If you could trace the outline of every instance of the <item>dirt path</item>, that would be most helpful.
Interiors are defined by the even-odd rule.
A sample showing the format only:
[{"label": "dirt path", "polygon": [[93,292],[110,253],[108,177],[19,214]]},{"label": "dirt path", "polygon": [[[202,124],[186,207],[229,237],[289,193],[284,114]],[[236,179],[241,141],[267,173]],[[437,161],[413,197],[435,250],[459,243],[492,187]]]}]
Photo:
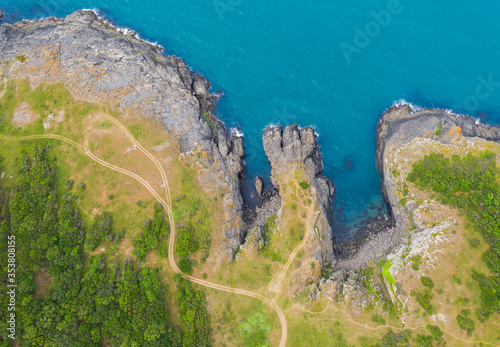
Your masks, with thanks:
[{"label": "dirt path", "polygon": [[170,191],[166,174],[159,161],[138,142],[123,124],[109,115],[106,116],[120,127],[145,155],[153,161],[161,173],[164,184],[166,194],[167,202],[152,188],[148,182],[138,175],[130,171],[111,164],[97,157],[89,150],[87,133],[85,134],[84,147],[75,142],[63,136],[52,134],[41,135],[21,136],[22,137],[0,135],[0,139],[7,140],[25,140],[48,139],[56,139],[72,145],[96,162],[110,169],[124,174],[135,179],[145,187],[166,209],[171,230],[169,242],[169,252],[168,257],[170,265],[175,272],[183,277],[203,286],[227,292],[259,299],[268,304],[276,311],[282,328],[281,340],[279,346],[285,347],[287,339],[287,322],[284,314],[275,301],[268,298],[260,294],[242,289],[233,288],[213,283],[191,276],[183,274],[178,267],[174,258],[174,249],[176,232],[175,223],[172,212]]},{"label": "dirt path", "polygon": [[[183,274],[178,267],[174,258],[174,250],[176,230],[171,205],[171,197],[167,177],[165,171],[157,159],[138,142],[123,124],[113,117],[107,114],[107,117],[115,123],[145,155],[154,162],[161,174],[164,184],[167,202],[155,191],[147,181],[138,175],[130,171],[111,164],[99,158],[90,152],[88,145],[88,138],[85,133],[84,147],[72,140],[60,135],[52,134],[24,136],[10,136],[0,135],[0,140],[13,140],[18,141],[22,140],[55,139],[64,142],[73,146],[99,164],[110,169],[124,174],[135,179],[145,187],[166,209],[171,229],[168,260],[172,269],[183,277],[193,282],[206,287],[231,293],[250,297],[258,299],[268,304],[274,309],[278,316],[282,329],[282,333],[279,347],[285,347],[287,340],[287,322],[284,314],[276,302],[260,294],[242,289],[233,288],[210,282],[191,276]],[[355,325],[371,331],[390,328],[396,330],[413,330],[425,328],[425,325],[404,328],[387,325],[379,326],[374,328],[351,319],[347,311],[334,307],[329,307],[327,304],[327,308],[321,312],[312,312],[301,308],[301,310],[313,314],[320,314],[325,312],[329,309],[341,312],[346,316],[345,320]],[[306,242],[309,236],[306,229],[306,234],[303,241],[291,254],[284,269],[279,273],[276,285],[280,286],[294,258]],[[440,327],[443,332],[451,337],[463,342],[472,344],[481,343],[494,346],[499,346],[492,343],[481,341],[473,341],[467,340],[455,335]],[[304,206],[308,209],[307,224],[308,226],[313,215],[313,208]]]},{"label": "dirt path", "polygon": [[[340,312],[346,316],[344,319],[349,322],[359,327],[373,331],[387,328],[398,331],[409,330],[415,330],[422,329],[426,328],[427,324],[411,327],[412,326],[404,327],[405,328],[388,325],[382,325],[375,327],[370,327],[367,323],[363,324],[356,321],[351,318],[348,312],[339,308],[335,307],[329,307],[330,301],[328,301],[327,306],[323,311],[317,312],[310,311],[301,307],[299,309],[310,314],[315,315],[324,314],[330,309],[335,311]],[[493,346],[500,346],[489,342],[479,341],[475,341],[467,340],[455,335],[438,325],[441,331],[453,338],[470,344],[485,344]]]},{"label": "dirt path", "polygon": [[304,204],[302,199],[300,196],[299,184],[296,180],[292,180],[295,185],[295,194],[299,200],[299,204],[307,211],[305,221],[303,217],[305,224],[305,232],[304,239],[293,251],[290,255],[285,266],[271,281],[269,285],[269,289],[277,294],[281,293],[281,285],[293,261],[299,252],[304,246],[307,242],[309,238],[310,233],[308,232],[311,221],[314,215],[314,205],[312,204],[308,206]]},{"label": "dirt path", "polygon": [[303,207],[307,209],[307,216],[305,222],[305,226],[306,224],[304,239],[293,251],[290,255],[285,266],[278,274],[270,283],[269,286],[270,290],[277,293],[277,294],[281,293],[282,289],[282,283],[293,261],[298,253],[304,246],[307,242],[309,238],[308,226],[311,225],[311,221],[313,217],[314,213],[314,205],[306,206],[303,203],[298,194],[296,194],[299,198],[300,203]]}]

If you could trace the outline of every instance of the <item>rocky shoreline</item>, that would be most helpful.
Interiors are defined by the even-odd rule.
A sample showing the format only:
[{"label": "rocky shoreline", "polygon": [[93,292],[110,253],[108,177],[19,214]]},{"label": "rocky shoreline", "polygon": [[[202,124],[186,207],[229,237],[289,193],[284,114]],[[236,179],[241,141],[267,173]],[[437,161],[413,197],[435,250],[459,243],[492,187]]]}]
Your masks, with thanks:
[{"label": "rocky shoreline", "polygon": [[0,60],[4,61],[22,56],[24,61],[22,68],[9,70],[10,78],[30,78],[33,88],[42,83],[64,83],[76,97],[94,102],[113,105],[126,115],[132,110],[158,122],[178,141],[181,153],[207,153],[205,166],[209,168],[212,185],[228,192],[224,197],[225,223],[222,229],[227,240],[225,248],[227,259],[231,259],[234,252],[240,244],[244,228],[243,215],[243,201],[240,191],[243,172],[243,140],[239,137],[231,136],[220,121],[210,114],[216,98],[209,93],[210,83],[201,76],[190,72],[185,62],[174,56],[163,56],[157,46],[141,40],[131,31],[125,33],[114,28],[91,11],[77,10],[63,19],[49,18],[45,20],[29,22],[6,23],[0,26]]},{"label": "rocky shoreline", "polygon": [[246,208],[241,191],[244,184],[244,147],[243,138],[230,134],[222,122],[212,114],[217,98],[210,93],[210,82],[200,75],[191,73],[186,63],[177,57],[160,55],[159,47],[139,39],[133,31],[118,30],[97,16],[94,12],[79,10],[62,19],[51,18],[40,21],[0,25],[0,60],[4,61],[22,56],[26,59],[22,69],[9,70],[10,78],[30,77],[32,85],[62,82],[79,98],[99,103],[114,105],[126,114],[133,110],[159,123],[178,140],[180,152],[184,154],[205,153],[204,164],[212,186],[227,192],[223,198],[225,219],[221,231],[225,237],[225,259],[231,260],[239,246],[243,244],[248,230],[264,223],[267,217],[278,211],[282,204],[279,177],[288,177],[293,170],[303,172],[306,181],[310,182],[319,211],[319,221],[314,227],[321,241],[315,243],[314,257],[323,263],[337,263],[337,269],[356,269],[388,252],[401,238],[401,230],[406,227],[406,212],[392,194],[389,182],[384,174],[384,154],[387,144],[405,144],[415,137],[431,137],[440,123],[444,135],[455,127],[460,128],[462,136],[483,138],[490,141],[499,141],[500,128],[481,126],[474,118],[456,116],[441,110],[423,110],[415,113],[408,105],[394,107],[383,114],[377,130],[377,164],[383,175],[383,192],[390,209],[390,218],[368,218],[359,226],[359,241],[336,244],[332,224],[331,204],[335,189],[330,179],[322,175],[323,165],[314,130],[308,127],[300,128],[296,125],[266,127],[263,136],[264,149],[273,169],[272,180],[275,188],[264,189],[262,179],[257,179],[256,188],[259,200],[255,210]]},{"label": "rocky shoreline", "polygon": [[415,113],[409,104],[391,108],[382,115],[377,130],[377,165],[382,175],[383,182],[382,187],[384,197],[389,207],[389,220],[378,225],[367,232],[357,241],[335,246],[336,254],[339,261],[337,266],[344,270],[356,270],[368,262],[379,258],[390,253],[390,251],[406,241],[403,237],[408,227],[408,216],[410,212],[400,204],[400,199],[396,195],[391,181],[384,169],[384,157],[385,149],[388,144],[399,146],[406,144],[417,138],[432,138],[437,139],[436,132],[439,126],[442,134],[439,138],[443,143],[452,143],[458,134],[454,131],[460,129],[460,136],[471,138],[477,137],[496,142],[500,142],[500,127],[487,127],[479,124],[475,118],[454,115],[444,110],[421,110]]}]

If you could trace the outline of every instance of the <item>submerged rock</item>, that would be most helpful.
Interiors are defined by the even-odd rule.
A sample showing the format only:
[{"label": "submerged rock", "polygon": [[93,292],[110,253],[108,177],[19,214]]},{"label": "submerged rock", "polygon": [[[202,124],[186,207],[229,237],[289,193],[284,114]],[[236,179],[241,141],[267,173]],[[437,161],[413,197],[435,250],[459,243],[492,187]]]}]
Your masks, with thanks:
[{"label": "submerged rock", "polygon": [[259,197],[262,197],[263,187],[264,187],[262,178],[258,177],[256,177],[255,184],[256,191]]}]

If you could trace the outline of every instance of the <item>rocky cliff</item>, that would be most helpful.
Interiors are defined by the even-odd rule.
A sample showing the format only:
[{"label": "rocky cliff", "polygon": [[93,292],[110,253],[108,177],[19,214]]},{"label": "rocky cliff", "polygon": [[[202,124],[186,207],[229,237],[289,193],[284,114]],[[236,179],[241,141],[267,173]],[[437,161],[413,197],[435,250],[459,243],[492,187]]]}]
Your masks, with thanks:
[{"label": "rocky cliff", "polygon": [[[432,152],[461,155],[489,150],[497,153],[497,163],[500,167],[500,127],[488,127],[478,124],[475,119],[451,114],[443,110],[425,110],[414,112],[409,105],[392,108],[384,113],[379,124],[377,140],[378,144],[377,161],[383,177],[383,190],[392,215],[392,226],[368,236],[348,258],[339,258],[336,267],[336,272],[328,279],[322,280],[315,295],[325,295],[336,301],[351,302],[354,311],[359,311],[382,297],[389,296],[393,303],[402,308],[408,306],[411,300],[408,295],[421,283],[408,284],[415,275],[415,259],[425,259],[425,263],[421,264],[421,268],[425,267],[425,273],[430,269],[438,269],[446,264],[440,264],[441,256],[446,253],[445,248],[456,252],[463,239],[456,230],[462,221],[459,212],[439,203],[431,193],[419,189],[407,181],[407,176],[412,170],[412,164]],[[367,275],[366,266],[374,268],[380,273],[385,272],[384,276],[379,276],[384,282]],[[417,265],[418,278],[425,275],[423,270],[419,272]],[[403,323],[409,315],[403,312],[402,317]],[[392,277],[394,284],[387,282]],[[371,290],[366,290],[366,282]]]},{"label": "rocky cliff", "polygon": [[369,235],[364,241],[357,245],[354,252],[350,253],[348,257],[339,261],[339,267],[348,270],[358,269],[368,262],[377,259],[387,254],[391,250],[407,244],[407,232],[410,227],[409,217],[415,207],[413,203],[406,205],[401,204],[404,181],[399,168],[410,161],[410,157],[406,158],[399,155],[395,157],[396,152],[417,139],[426,139],[445,144],[456,144],[461,139],[481,138],[487,141],[498,141],[500,137],[500,127],[488,127],[478,124],[475,119],[451,114],[443,110],[423,110],[415,113],[409,105],[404,105],[392,108],[383,114],[379,123],[377,134],[377,164],[383,176],[383,182],[382,189],[390,209],[391,225],[382,229],[377,233]]},{"label": "rocky cliff", "polygon": [[282,197],[285,193],[285,187],[287,183],[292,182],[300,184],[299,180],[305,182],[310,186],[313,199],[317,207],[317,217],[310,220],[310,224],[306,226],[311,235],[305,248],[310,254],[314,258],[322,264],[334,262],[333,244],[334,236],[331,224],[331,202],[335,189],[331,180],[321,174],[323,165],[316,139],[316,135],[314,129],[307,127],[301,129],[296,125],[287,126],[283,128],[279,125],[265,128],[263,136],[264,149],[272,167],[272,182],[278,189]]},{"label": "rocky cliff", "polygon": [[447,144],[457,143],[461,136],[468,138],[478,137],[488,141],[500,141],[500,127],[486,127],[477,123],[475,119],[468,117],[454,115],[442,110],[423,110],[415,113],[408,104],[400,107],[395,107],[384,113],[379,124],[377,135],[377,162],[379,167],[383,173],[384,181],[383,187],[386,198],[391,207],[396,224],[404,224],[406,220],[406,211],[401,205],[398,198],[395,195],[391,177],[387,172],[387,164],[388,148],[392,148],[401,147],[408,144],[417,138],[425,138],[432,139]]},{"label": "rocky cliff", "polygon": [[213,186],[228,192],[224,197],[225,219],[223,230],[227,240],[225,249],[228,260],[240,243],[240,234],[244,225],[242,217],[243,201],[240,192],[240,180],[242,173],[243,142],[241,138],[234,138],[230,136],[221,122],[208,113],[214,104],[214,97],[209,93],[210,83],[201,76],[192,74],[185,63],[177,57],[160,55],[160,48],[138,39],[134,32],[119,31],[102,21],[92,11],[77,11],[62,19],[52,18],[40,21],[0,25],[0,61],[22,57],[24,64],[12,64],[4,69],[9,78],[28,78],[34,87],[42,83],[64,83],[77,98],[118,107],[125,115],[132,111],[160,122],[167,131],[179,141],[181,153],[206,152],[206,166]]},{"label": "rocky cliff", "polygon": [[[383,174],[384,182],[384,192],[393,214],[395,222],[394,235],[395,241],[386,254],[387,260],[391,261],[389,272],[396,282],[401,282],[401,273],[410,259],[415,257],[436,258],[435,253],[442,252],[440,244],[450,241],[454,236],[452,230],[458,221],[459,216],[423,192],[408,184],[406,177],[411,172],[413,163],[432,152],[461,155],[487,150],[499,151],[495,142],[500,140],[500,127],[486,127],[479,124],[472,118],[457,116],[441,110],[426,110],[415,112],[408,106],[392,108],[384,114],[379,125],[378,138],[378,162]],[[406,303],[408,299],[401,287],[385,284],[393,302]]]}]

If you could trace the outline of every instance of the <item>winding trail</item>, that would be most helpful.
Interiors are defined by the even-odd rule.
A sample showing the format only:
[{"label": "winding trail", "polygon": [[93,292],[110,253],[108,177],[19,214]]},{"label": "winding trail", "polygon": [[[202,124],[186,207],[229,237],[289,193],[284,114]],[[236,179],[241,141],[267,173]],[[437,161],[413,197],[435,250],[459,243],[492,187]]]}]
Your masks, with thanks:
[{"label": "winding trail", "polygon": [[308,240],[310,235],[308,231],[314,214],[314,205],[312,204],[308,206],[304,204],[299,192],[299,183],[295,180],[292,182],[295,183],[295,194],[297,197],[301,206],[308,211],[306,213],[307,216],[305,220],[305,233],[303,241],[295,248],[289,256],[284,268],[274,277],[269,285],[270,290],[276,292],[277,294],[281,293],[281,285],[293,261],[297,255],[300,250],[304,247]]},{"label": "winding trail", "polygon": [[[243,295],[261,300],[271,306],[277,314],[282,328],[282,332],[279,347],[285,347],[287,340],[287,324],[285,316],[283,312],[276,302],[260,294],[242,289],[233,288],[210,282],[182,273],[175,262],[174,255],[175,238],[176,234],[175,223],[172,212],[171,197],[167,176],[160,162],[138,142],[126,127],[115,118],[108,114],[104,115],[118,126],[140,150],[144,154],[151,160],[152,160],[160,172],[164,185],[167,202],[155,191],[147,181],[138,175],[130,171],[109,163],[101,159],[92,153],[89,149],[88,137],[85,132],[84,145],[82,146],[74,141],[61,135],[51,134],[19,136],[12,136],[0,135],[0,140],[14,141],[29,140],[52,139],[58,140],[66,143],[74,147],[86,155],[99,164],[112,170],[116,171],[133,178],[143,185],[166,209],[171,230],[169,241],[168,261],[174,272],[191,281],[200,285],[210,288],[239,295]],[[404,328],[388,325],[373,327],[360,323],[352,319],[347,311],[341,309],[336,307],[329,307],[328,303],[327,306],[322,312],[312,312],[302,308],[302,310],[311,314],[322,314],[331,309],[342,313],[346,316],[345,320],[355,325],[372,331],[389,328],[400,331],[405,329],[412,330],[421,329],[427,327],[424,325]],[[306,234],[302,243],[292,252],[284,268],[278,276],[277,285],[279,286],[284,278],[295,256],[304,245],[308,235]],[[481,341],[472,341],[461,338],[440,327],[443,332],[451,337],[466,343],[474,344],[481,343],[494,346],[499,346],[492,343]],[[310,221],[312,213],[312,208],[304,206],[308,209],[308,214],[307,221]]]},{"label": "winding trail", "polygon": [[[352,319],[347,311],[341,309],[336,307],[329,307],[329,300],[325,309],[319,312],[310,311],[303,308],[299,309],[312,315],[318,315],[326,313],[330,309],[345,314],[346,318],[343,318],[347,321],[355,325],[372,331],[376,331],[382,329],[386,329],[388,328],[399,331],[408,330],[415,330],[422,329],[426,328],[427,324],[417,326],[409,327],[399,327],[388,325],[382,325],[375,327],[371,327],[367,325],[360,323]],[[498,344],[482,341],[475,341],[467,340],[455,335],[439,326],[442,332],[458,340],[471,344],[476,344],[480,343],[493,346],[499,346]]]},{"label": "winding trail", "polygon": [[279,347],[285,347],[287,339],[287,324],[285,316],[280,307],[272,300],[260,294],[242,289],[233,288],[210,282],[182,273],[175,262],[174,255],[175,235],[176,237],[175,221],[172,214],[171,197],[166,173],[158,160],[137,141],[124,125],[109,114],[106,116],[125,132],[132,142],[149,158],[155,163],[161,174],[165,189],[167,202],[155,191],[147,181],[138,175],[132,172],[109,163],[96,156],[89,150],[88,137],[85,132],[84,147],[74,141],[61,135],[51,134],[20,136],[10,136],[0,135],[0,139],[5,140],[13,140],[18,141],[23,140],[54,139],[62,141],[73,146],[99,164],[110,169],[124,174],[135,179],[145,187],[166,209],[171,230],[170,234],[169,243],[168,260],[174,272],[193,282],[206,287],[231,293],[258,299],[270,305],[276,312],[280,321],[282,332]]}]

